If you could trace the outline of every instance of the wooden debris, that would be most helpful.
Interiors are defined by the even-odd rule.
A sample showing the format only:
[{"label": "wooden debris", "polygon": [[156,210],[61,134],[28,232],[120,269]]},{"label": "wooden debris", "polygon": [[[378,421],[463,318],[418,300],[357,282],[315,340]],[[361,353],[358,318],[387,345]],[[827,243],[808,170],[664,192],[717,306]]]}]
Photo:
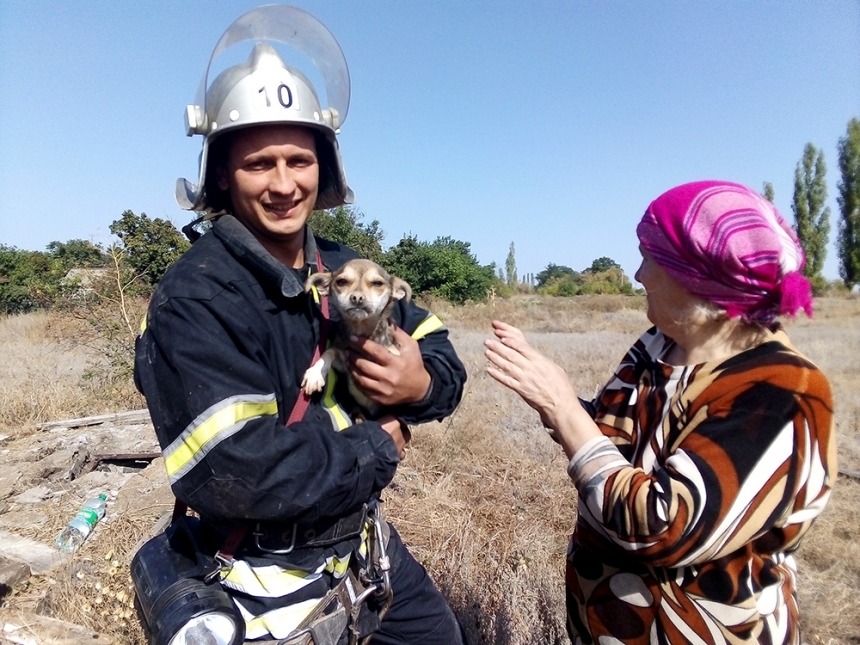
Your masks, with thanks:
[{"label": "wooden debris", "polygon": [[36,425],[37,429],[42,430],[57,428],[74,428],[111,423],[122,425],[127,425],[146,424],[150,423],[150,417],[147,409],[132,411],[61,420],[40,423]]},{"label": "wooden debris", "polygon": [[162,456],[162,452],[140,452],[138,453],[108,453],[98,454],[94,456],[94,460],[97,464],[110,461],[121,462],[128,462],[145,461],[150,462]]},{"label": "wooden debris", "polygon": [[0,557],[0,595],[7,593],[15,585],[31,576],[31,572],[30,568],[27,564]]},{"label": "wooden debris", "polygon": [[31,539],[22,537],[5,531],[0,531],[0,556],[8,559],[28,565],[33,573],[41,574],[48,571],[58,564],[66,561],[68,556],[49,546]]},{"label": "wooden debris", "polygon": [[76,451],[75,455],[66,477],[70,481],[72,481],[81,475],[86,465],[90,458],[90,452],[84,448]]},{"label": "wooden debris", "polygon": [[11,498],[10,501],[19,504],[36,504],[42,501],[52,494],[52,490],[46,486],[38,486],[29,489]]},{"label": "wooden debris", "polygon": [[79,625],[19,610],[0,611],[0,642],[18,645],[113,645],[114,641],[106,636],[95,633]]}]

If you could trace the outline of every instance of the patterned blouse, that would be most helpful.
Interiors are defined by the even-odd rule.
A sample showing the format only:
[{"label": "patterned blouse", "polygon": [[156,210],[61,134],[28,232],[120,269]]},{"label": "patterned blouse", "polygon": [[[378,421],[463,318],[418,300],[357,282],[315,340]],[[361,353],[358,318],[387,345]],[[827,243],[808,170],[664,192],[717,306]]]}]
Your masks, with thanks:
[{"label": "patterned blouse", "polygon": [[671,643],[736,643],[796,644],[800,642],[793,550],[826,504],[837,472],[831,389],[825,376],[791,345],[781,328],[769,333],[764,343],[733,356],[694,366],[675,367],[660,361],[674,343],[653,327],[630,348],[614,375],[595,400],[595,419],[605,436],[587,443],[571,460],[569,472],[579,491],[579,519],[569,549],[566,576],[568,627],[573,643],[626,644]]}]

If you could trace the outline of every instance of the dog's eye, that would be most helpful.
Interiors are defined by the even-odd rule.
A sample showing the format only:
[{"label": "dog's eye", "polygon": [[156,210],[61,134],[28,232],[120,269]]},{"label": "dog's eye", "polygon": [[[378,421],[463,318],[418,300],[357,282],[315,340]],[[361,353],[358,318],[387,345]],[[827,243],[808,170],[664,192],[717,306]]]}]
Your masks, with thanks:
[{"label": "dog's eye", "polygon": [[370,285],[376,288],[381,288],[385,286],[385,282],[381,280],[373,280]]},{"label": "dog's eye", "polygon": [[335,282],[335,284],[339,287],[344,287],[348,285],[349,283],[348,279],[342,278],[338,278]]}]

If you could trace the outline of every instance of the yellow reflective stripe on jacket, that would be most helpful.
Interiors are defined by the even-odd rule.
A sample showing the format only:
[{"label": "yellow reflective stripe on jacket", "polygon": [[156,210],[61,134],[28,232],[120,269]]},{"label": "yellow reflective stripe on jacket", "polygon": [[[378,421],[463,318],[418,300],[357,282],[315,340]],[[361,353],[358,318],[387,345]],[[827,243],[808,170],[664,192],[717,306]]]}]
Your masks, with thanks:
[{"label": "yellow reflective stripe on jacket", "polygon": [[195,465],[205,457],[207,453],[225,439],[239,431],[250,420],[264,416],[277,416],[278,410],[275,393],[264,395],[241,395],[228,398],[210,407],[195,419],[163,452],[166,470],[171,484],[177,481]]},{"label": "yellow reflective stripe on jacket", "polygon": [[278,598],[296,592],[317,580],[321,577],[321,571],[325,569],[325,565],[315,572],[311,573],[298,570],[288,570],[273,564],[253,567],[243,560],[236,559],[227,575],[220,580],[224,586],[255,597],[266,598]]},{"label": "yellow reflective stripe on jacket", "polygon": [[344,558],[330,556],[313,572],[285,569],[277,565],[252,566],[242,559],[235,559],[232,567],[224,577],[222,572],[221,583],[226,587],[259,598],[280,598],[296,592],[319,579],[323,572],[331,573],[335,578],[342,578],[348,570],[351,554],[347,554]]},{"label": "yellow reflective stripe on jacket", "polygon": [[270,634],[277,639],[285,638],[298,627],[301,623],[315,608],[322,598],[306,600],[295,604],[275,609],[255,617],[242,606],[240,601],[234,599],[236,604],[245,620],[245,640],[258,639]]},{"label": "yellow reflective stripe on jacket", "polygon": [[334,578],[339,579],[346,575],[350,562],[349,553],[343,560],[335,556],[327,557],[325,570],[333,575]]},{"label": "yellow reflective stripe on jacket", "polygon": [[144,335],[142,334],[146,331],[147,325],[147,315],[145,312],[144,314],[140,324],[140,335]]},{"label": "yellow reflective stripe on jacket", "polygon": [[444,323],[434,314],[429,314],[418,326],[411,335],[414,340],[419,340],[431,333],[444,327]]},{"label": "yellow reflective stripe on jacket", "polygon": [[361,541],[358,552],[360,557],[359,562],[366,561],[369,551],[369,538],[370,532],[375,530],[372,520],[368,520],[361,533]]},{"label": "yellow reflective stripe on jacket", "polygon": [[341,406],[337,402],[334,397],[334,392],[337,379],[337,371],[333,369],[327,374],[325,389],[322,401],[323,407],[330,416],[337,431],[341,431],[351,426],[353,422]]}]

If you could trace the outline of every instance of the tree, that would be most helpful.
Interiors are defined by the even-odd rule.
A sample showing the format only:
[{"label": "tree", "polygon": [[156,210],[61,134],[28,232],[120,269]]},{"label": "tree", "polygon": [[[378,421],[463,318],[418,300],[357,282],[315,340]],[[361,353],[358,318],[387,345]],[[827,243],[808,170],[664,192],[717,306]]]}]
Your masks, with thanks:
[{"label": "tree", "polygon": [[621,266],[616,262],[610,258],[604,256],[594,260],[591,266],[584,271],[594,273],[600,273],[614,268],[621,269]]},{"label": "tree", "polygon": [[385,254],[381,264],[390,272],[409,282],[415,293],[429,293],[456,303],[462,303],[468,300],[476,301],[485,299],[490,288],[495,282],[495,269],[493,265],[481,266],[471,252],[469,243],[442,236],[431,243],[417,241],[417,237],[411,235],[403,238],[396,246],[390,248]]},{"label": "tree", "polygon": [[101,246],[85,240],[75,239],[65,242],[53,241],[47,245],[47,251],[67,269],[78,268],[96,268],[106,266],[110,261],[110,257]]},{"label": "tree", "polygon": [[580,273],[565,266],[550,264],[536,276],[538,293],[555,296],[568,296],[592,294],[629,294],[633,293],[632,285],[620,266],[613,260],[607,257],[602,257],[595,260],[589,268]]},{"label": "tree", "polygon": [[840,264],[840,274],[846,286],[851,289],[860,282],[860,120],[854,118],[849,122],[846,135],[840,139],[837,147],[841,179],[837,186],[839,194],[836,199],[840,207],[841,218],[839,222],[838,240],[837,245]]},{"label": "tree", "polygon": [[567,266],[550,263],[544,270],[538,273],[536,277],[537,285],[537,292],[544,295],[561,296],[572,296],[580,294],[580,287],[584,281],[583,274],[575,271]]},{"label": "tree", "polygon": [[66,271],[62,265],[48,253],[33,251],[27,251],[0,244],[0,313],[5,314],[25,313],[50,306],[59,292],[61,281]]},{"label": "tree", "polygon": [[506,259],[505,267],[506,273],[506,282],[507,286],[515,289],[517,285],[517,269],[515,255],[515,247],[514,242],[511,242],[508,255]]},{"label": "tree", "polygon": [[569,267],[562,265],[557,265],[551,262],[547,267],[535,276],[536,284],[537,288],[541,288],[547,285],[549,282],[567,277],[574,278],[579,274]]},{"label": "tree", "polygon": [[820,292],[826,284],[822,274],[830,228],[829,218],[830,209],[824,206],[827,195],[825,178],[826,168],[823,151],[817,150],[813,143],[807,143],[804,149],[803,156],[796,166],[794,182],[794,192],[792,205],[795,221],[794,227],[806,257],[806,264],[802,272],[812,283],[816,291]]},{"label": "tree", "polygon": [[602,271],[588,271],[583,274],[583,281],[578,290],[578,294],[633,294],[632,285],[624,273],[620,266],[615,265],[608,268]]},{"label": "tree", "polygon": [[121,239],[125,254],[125,261],[130,269],[140,276],[152,287],[156,285],[170,266],[189,248],[190,244],[170,221],[158,218],[151,219],[144,213],[138,216],[129,209],[122,213],[121,218],[110,225],[110,231]]},{"label": "tree", "polygon": [[763,190],[762,194],[767,201],[774,203],[775,196],[775,192],[772,183],[765,181],[763,184]]},{"label": "tree", "polygon": [[377,220],[373,220],[370,224],[366,224],[361,221],[364,217],[363,213],[353,206],[340,206],[333,209],[322,211],[314,211],[309,219],[308,224],[315,234],[321,237],[344,244],[352,248],[365,257],[379,263],[383,255],[381,243],[385,235],[381,229]]}]

